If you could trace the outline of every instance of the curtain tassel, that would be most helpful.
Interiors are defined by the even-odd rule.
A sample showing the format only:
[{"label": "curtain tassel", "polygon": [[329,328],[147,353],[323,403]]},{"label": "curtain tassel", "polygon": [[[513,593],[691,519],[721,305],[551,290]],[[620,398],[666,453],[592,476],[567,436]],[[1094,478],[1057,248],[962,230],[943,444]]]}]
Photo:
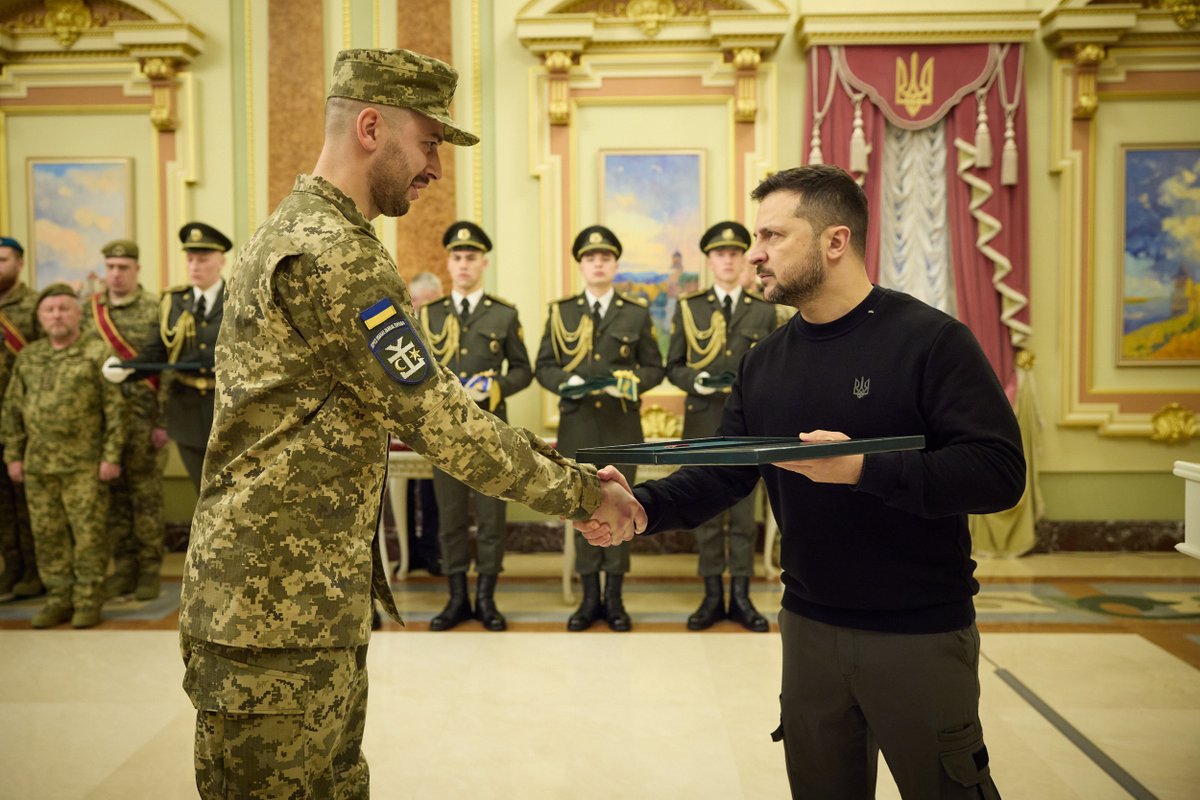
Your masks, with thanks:
[{"label": "curtain tassel", "polygon": [[810,150],[807,163],[812,165],[824,163],[819,126],[814,123],[810,143]]},{"label": "curtain tassel", "polygon": [[979,168],[988,168],[992,166],[993,160],[993,154],[988,123],[988,117],[986,107],[986,92],[976,92],[977,106],[977,125],[975,139],[975,166]]},{"label": "curtain tassel", "polygon": [[850,143],[849,167],[851,172],[866,173],[868,169],[868,157],[869,149],[866,143],[863,125],[861,106],[861,98],[855,102],[855,110],[852,133]]},{"label": "curtain tassel", "polygon": [[1001,173],[1001,184],[1011,186],[1018,184],[1018,151],[1015,139],[1015,133],[1012,118],[1006,121],[1005,141],[1002,154]]}]

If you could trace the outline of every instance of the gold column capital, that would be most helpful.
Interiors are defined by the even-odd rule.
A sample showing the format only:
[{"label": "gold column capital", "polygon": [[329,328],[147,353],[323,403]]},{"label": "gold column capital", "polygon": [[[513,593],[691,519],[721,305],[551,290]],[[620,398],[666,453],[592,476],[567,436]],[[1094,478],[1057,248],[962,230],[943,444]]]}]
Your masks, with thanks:
[{"label": "gold column capital", "polygon": [[1081,43],[1074,46],[1074,55],[1076,86],[1075,101],[1072,111],[1075,119],[1092,119],[1097,109],[1099,100],[1096,85],[1096,77],[1099,66],[1106,56],[1105,46],[1097,43]]},{"label": "gold column capital", "polygon": [[1173,402],[1166,405],[1152,416],[1151,423],[1152,427],[1151,440],[1171,444],[1187,443],[1200,432],[1200,424],[1197,420],[1195,413],[1182,407],[1179,403]]}]

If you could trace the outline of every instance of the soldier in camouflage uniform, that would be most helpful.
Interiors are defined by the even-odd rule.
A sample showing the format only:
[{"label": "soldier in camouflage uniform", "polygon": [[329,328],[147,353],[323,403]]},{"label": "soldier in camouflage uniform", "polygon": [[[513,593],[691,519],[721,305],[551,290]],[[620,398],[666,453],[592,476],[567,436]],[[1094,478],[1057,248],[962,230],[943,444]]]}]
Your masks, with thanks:
[{"label": "soldier in camouflage uniform", "polygon": [[[159,595],[164,540],[163,511],[163,470],[166,458],[165,420],[158,390],[158,377],[153,375],[139,380],[128,380],[119,385],[125,408],[126,442],[121,461],[122,476],[112,483],[107,527],[113,552],[113,572],[106,581],[105,592],[109,597],[133,593],[135,600],[152,600]],[[139,345],[157,335],[159,328],[159,296],[144,290],[138,282],[140,269],[138,245],[130,240],[114,240],[103,247],[106,290],[93,295],[84,307],[84,328],[107,344],[110,353],[123,360],[136,359]]]},{"label": "soldier in camouflage uniform", "polygon": [[69,619],[76,629],[98,624],[104,597],[102,584],[110,553],[104,524],[110,495],[105,482],[117,479],[125,432],[120,392],[99,375],[107,350],[97,338],[81,336],[82,308],[72,286],[56,282],[38,296],[37,316],[46,337],[27,346],[17,359],[3,405],[4,457],[11,480],[25,483],[39,569],[49,594],[46,604],[33,618],[33,628],[51,627]]},{"label": "soldier in camouflage uniform", "polygon": [[[221,275],[226,259],[225,253],[233,247],[230,239],[214,227],[200,222],[189,222],[180,229],[179,237],[186,255],[189,282],[165,290],[160,304],[158,329],[144,342],[135,362],[146,364],[189,364],[190,368],[162,370],[161,402],[165,407],[167,436],[175,443],[188,475],[199,493],[202,468],[213,416],[215,394],[214,353],[224,309],[224,281]],[[114,356],[105,365],[105,377],[114,382],[142,379],[159,372],[159,368],[134,370],[122,367]]]},{"label": "soldier in camouflage uniform", "polygon": [[[643,442],[639,395],[660,384],[665,374],[646,301],[616,292],[613,287],[622,247],[614,232],[600,225],[586,228],[577,235],[572,248],[586,287],[583,292],[553,302],[536,361],[536,377],[540,384],[560,397],[557,449],[572,458],[579,448]],[[589,547],[581,533],[576,532],[576,568],[584,591],[581,604],[568,620],[568,631],[583,631],[602,618],[613,631],[630,631],[632,622],[623,605],[622,584],[630,565],[628,543],[601,550]],[[625,466],[619,469],[632,486],[637,468]],[[603,601],[601,597],[599,571],[606,572]]]},{"label": "soldier in camouflage uniform", "polygon": [[[34,543],[30,527],[24,489],[22,485],[11,481],[5,470],[0,470],[0,556],[4,560],[0,577],[0,601],[16,598],[36,596],[42,593],[43,587],[37,568]],[[0,237],[0,358],[0,403],[4,396],[16,357],[26,344],[38,335],[35,316],[36,293],[20,281],[24,249],[18,240],[8,237]],[[0,452],[3,448],[3,435],[0,431]]]},{"label": "soldier in camouflage uniform", "polygon": [[[483,291],[483,275],[492,245],[489,237],[479,226],[466,220],[451,224],[442,239],[449,253],[447,266],[453,286],[450,296],[422,306],[420,313],[421,329],[434,359],[454,373],[480,407],[507,421],[505,399],[532,383],[532,371],[517,311],[510,303]],[[505,631],[507,622],[493,601],[497,577],[503,568],[506,517],[504,501],[476,491],[441,470],[434,470],[433,479],[439,515],[439,539],[442,556],[442,571],[448,576],[450,598],[445,608],[430,621],[431,631],[449,630],[474,615],[488,630]],[[476,567],[479,574],[474,614],[467,594],[467,571],[470,564],[468,504],[473,500],[477,529]]]},{"label": "soldier in camouflage uniform", "polygon": [[[706,437],[716,435],[735,372],[743,355],[776,328],[776,315],[773,305],[743,288],[739,279],[745,271],[745,253],[751,245],[749,230],[737,222],[727,221],[711,226],[699,242],[715,280],[713,287],[681,297],[675,311],[667,360],[667,375],[671,383],[687,393],[683,438]],[[699,574],[704,580],[705,596],[699,608],[686,620],[689,630],[703,630],[728,617],[754,632],[766,632],[770,625],[749,600],[749,588],[757,533],[753,492],[726,512],[695,529],[699,558]],[[722,578],[727,565],[731,576],[729,608],[726,612]],[[728,557],[722,527],[728,516]]]},{"label": "soldier in camouflage uniform", "polygon": [[477,406],[455,375],[434,362],[415,322],[405,284],[369,221],[381,213],[399,217],[441,171],[437,148],[443,139],[466,146],[479,140],[454,125],[447,111],[458,75],[442,62],[402,50],[347,50],[337,56],[326,108],[326,140],[313,175],[299,175],[292,192],[245,245],[229,280],[226,316],[219,339],[216,415],[183,575],[180,620],[185,689],[197,710],[196,753],[197,784],[203,797],[365,798],[369,794],[367,765],[361,751],[367,694],[366,651],[371,628],[372,595],[398,619],[375,536],[386,469],[388,432],[392,432],[439,468],[480,490],[559,516],[611,518],[616,529],[628,532],[637,506],[617,483],[599,481],[593,468],[569,463],[529,431],[512,428]]}]

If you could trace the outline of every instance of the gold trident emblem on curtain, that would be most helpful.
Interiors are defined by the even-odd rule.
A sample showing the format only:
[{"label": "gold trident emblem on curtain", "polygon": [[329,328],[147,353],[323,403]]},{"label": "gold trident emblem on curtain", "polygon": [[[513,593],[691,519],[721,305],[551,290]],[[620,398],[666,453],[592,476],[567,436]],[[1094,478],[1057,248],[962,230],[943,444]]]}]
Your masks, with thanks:
[{"label": "gold trident emblem on curtain", "polygon": [[911,55],[911,73],[901,57],[896,59],[896,79],[895,102],[905,108],[909,115],[914,117],[923,106],[932,105],[934,65],[934,58],[930,57],[920,69],[920,74],[918,78],[918,54],[915,50]]}]

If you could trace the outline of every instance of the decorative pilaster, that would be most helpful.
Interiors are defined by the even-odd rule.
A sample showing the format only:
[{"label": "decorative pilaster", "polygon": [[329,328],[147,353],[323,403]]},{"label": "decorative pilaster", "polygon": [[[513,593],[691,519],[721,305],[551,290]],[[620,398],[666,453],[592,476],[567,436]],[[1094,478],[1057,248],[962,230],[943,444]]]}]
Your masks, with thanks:
[{"label": "decorative pilaster", "polygon": [[1099,101],[1096,85],[1097,71],[1106,54],[1105,48],[1099,44],[1075,44],[1074,55],[1076,88],[1072,115],[1076,119],[1090,119],[1094,116]]},{"label": "decorative pilaster", "polygon": [[736,87],[735,118],[737,122],[755,122],[757,115],[757,73],[761,58],[760,50],[753,48],[741,48],[733,52],[733,62],[736,72]]},{"label": "decorative pilaster", "polygon": [[564,51],[558,50],[547,53],[544,57],[544,65],[549,75],[548,85],[549,93],[548,114],[551,125],[566,125],[570,124],[569,79],[569,72],[573,62],[571,54]]},{"label": "decorative pilaster", "polygon": [[178,126],[176,114],[176,85],[175,78],[177,71],[177,66],[173,59],[157,57],[140,59],[140,70],[150,82],[152,89],[152,104],[150,112],[150,120],[158,132],[174,132]]}]

